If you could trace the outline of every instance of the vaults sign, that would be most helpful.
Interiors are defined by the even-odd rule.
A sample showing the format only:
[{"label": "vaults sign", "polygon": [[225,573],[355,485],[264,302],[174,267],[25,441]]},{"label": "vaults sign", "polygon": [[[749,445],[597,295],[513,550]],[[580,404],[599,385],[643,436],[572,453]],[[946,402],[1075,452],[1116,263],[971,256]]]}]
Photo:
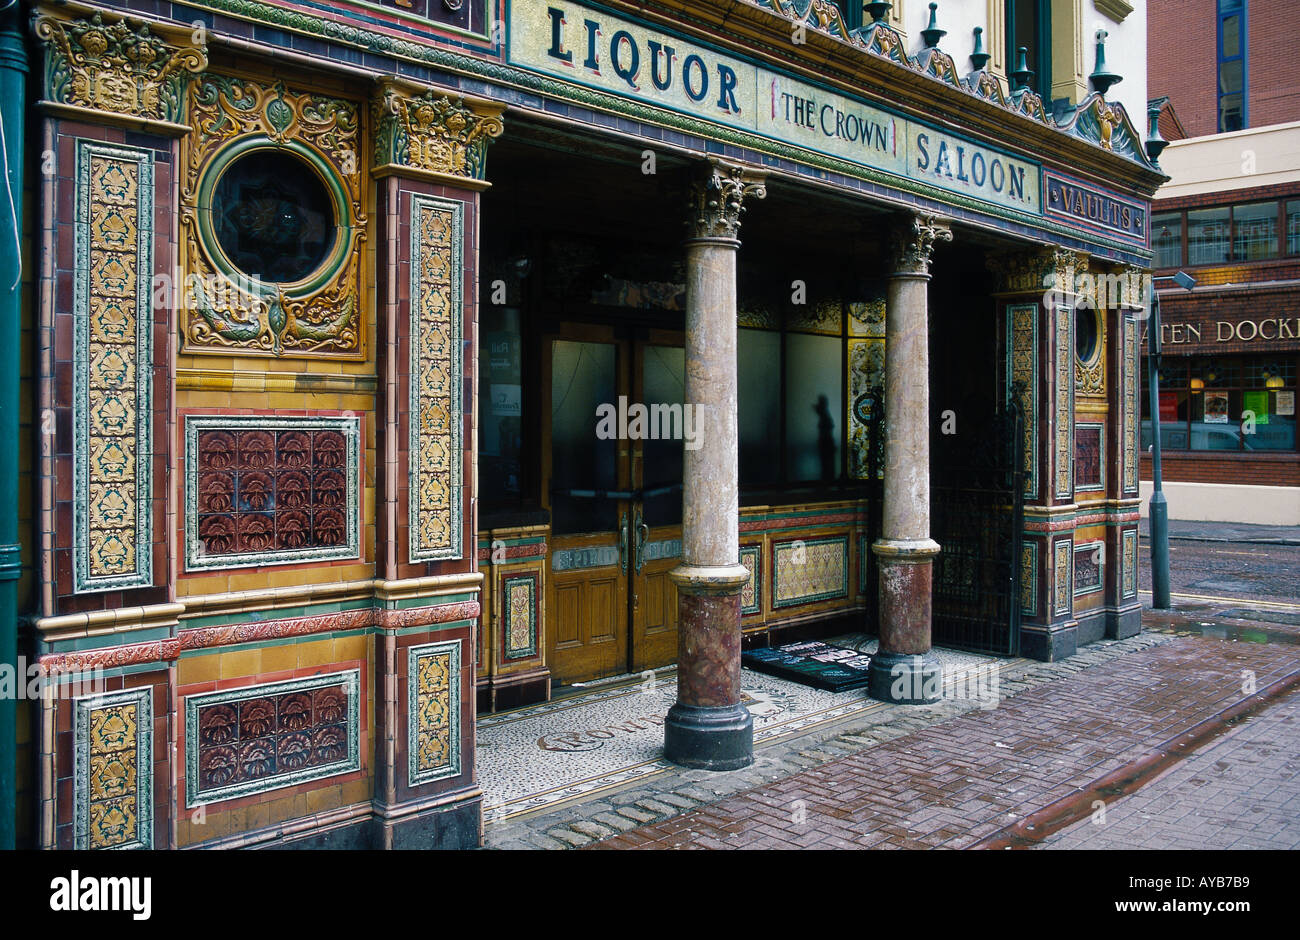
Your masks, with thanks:
[{"label": "vaults sign", "polygon": [[1064,218],[1075,224],[1091,228],[1135,242],[1143,246],[1147,245],[1147,208],[1139,203],[1082,183],[1052,171],[1044,171],[1044,207],[1047,214]]},{"label": "vaults sign", "polygon": [[566,0],[511,0],[507,39],[508,62],[517,67],[751,133],[868,168],[925,182],[941,189],[1032,214],[1040,213],[1040,170],[1036,164],[904,118],[874,106],[719,52],[713,48]]}]

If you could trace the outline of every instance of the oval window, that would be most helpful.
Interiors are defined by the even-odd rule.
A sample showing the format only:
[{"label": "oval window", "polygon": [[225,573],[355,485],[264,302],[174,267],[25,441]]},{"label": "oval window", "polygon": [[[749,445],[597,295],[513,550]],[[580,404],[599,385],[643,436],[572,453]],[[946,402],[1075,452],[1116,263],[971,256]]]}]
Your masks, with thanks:
[{"label": "oval window", "polygon": [[212,195],[213,226],[217,240],[233,267],[262,282],[281,283],[301,281],[316,271],[328,256],[335,234],[335,209],[328,191],[316,171],[301,159],[283,150],[257,149],[237,158],[223,173]]},{"label": "oval window", "polygon": [[1098,351],[1100,336],[1098,320],[1094,310],[1087,308],[1076,308],[1075,316],[1076,346],[1076,355],[1080,362],[1090,364],[1094,359]]}]

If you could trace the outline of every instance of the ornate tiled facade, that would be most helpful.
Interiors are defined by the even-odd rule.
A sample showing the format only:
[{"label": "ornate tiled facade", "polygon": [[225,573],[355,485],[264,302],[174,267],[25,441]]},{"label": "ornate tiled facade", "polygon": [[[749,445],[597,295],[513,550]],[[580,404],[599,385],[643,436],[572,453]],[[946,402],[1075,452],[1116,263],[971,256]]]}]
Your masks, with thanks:
[{"label": "ornate tiled facade", "polygon": [[359,669],[299,679],[250,686],[238,689],[186,696],[184,702],[186,746],[186,806],[191,807],[266,791],[359,769],[361,757]]},{"label": "ornate tiled facade", "polygon": [[773,567],[772,608],[779,608],[848,596],[849,547],[847,536],[776,542],[773,546]]},{"label": "ornate tiled facade", "polygon": [[1053,585],[1054,591],[1053,612],[1057,614],[1069,614],[1072,610],[1073,587],[1072,589],[1073,563],[1072,539],[1061,539],[1053,541]]},{"label": "ornate tiled facade", "polygon": [[127,691],[81,697],[75,700],[74,723],[75,753],[75,847],[79,849],[153,848],[153,773],[152,740],[153,733],[152,686]]},{"label": "ornate tiled facade", "polygon": [[1121,384],[1122,403],[1123,491],[1125,495],[1136,495],[1138,491],[1138,423],[1140,415],[1140,384],[1138,379],[1139,357],[1138,323],[1133,315],[1125,312],[1123,321],[1122,375]]},{"label": "ornate tiled facade", "polygon": [[1022,542],[1021,563],[1021,612],[1032,617],[1038,614],[1038,542],[1026,540]]},{"label": "ornate tiled facade", "polygon": [[74,582],[76,591],[108,590],[152,584],[153,560],[147,548],[152,543],[152,426],[151,399],[153,321],[151,305],[153,206],[152,150],[78,142],[74,361],[75,365],[74,448],[75,529]]},{"label": "ornate tiled facade", "polygon": [[411,196],[410,457],[410,562],[460,558],[463,552],[462,537],[462,365],[461,352],[463,293],[461,258],[463,239],[463,205],[458,202],[415,195]]},{"label": "ornate tiled facade", "polygon": [[360,423],[358,418],[282,418],[267,416],[189,416],[186,420],[186,564],[190,570],[356,557],[359,553],[358,510]]},{"label": "ornate tiled facade", "polygon": [[760,613],[762,609],[762,545],[741,545],[739,552],[739,561],[750,573],[749,579],[742,589],[740,597],[742,616]]},{"label": "ornate tiled facade", "polygon": [[461,718],[457,686],[461,665],[461,641],[451,640],[411,647],[408,652],[408,785],[414,786],[461,774]]},{"label": "ornate tiled facade", "polygon": [[1078,597],[1102,591],[1104,584],[1104,568],[1105,550],[1103,541],[1091,541],[1074,545],[1073,578],[1072,597]]},{"label": "ornate tiled facade", "polygon": [[1122,561],[1121,594],[1122,598],[1133,598],[1137,596],[1138,544],[1139,542],[1137,529],[1131,529],[1123,532],[1122,541]]}]

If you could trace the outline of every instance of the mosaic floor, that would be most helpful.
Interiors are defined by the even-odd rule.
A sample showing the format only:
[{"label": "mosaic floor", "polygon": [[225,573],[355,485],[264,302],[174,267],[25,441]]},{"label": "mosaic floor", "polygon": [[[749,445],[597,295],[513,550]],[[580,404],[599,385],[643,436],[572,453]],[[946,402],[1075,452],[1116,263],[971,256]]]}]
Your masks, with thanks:
[{"label": "mosaic floor", "polygon": [[[480,782],[485,794],[485,815],[489,821],[499,821],[664,772],[676,767],[662,759],[662,723],[676,696],[675,668],[658,670],[652,678],[633,675],[606,680],[547,703],[483,717],[477,722],[477,759]],[[741,676],[744,701],[754,718],[756,748],[858,713],[889,707],[868,697],[865,688],[832,694],[744,669]],[[1014,661],[936,648],[934,655],[943,668],[945,698],[996,696],[996,677],[1002,667]],[[869,653],[875,651],[876,639],[856,634],[827,641]]]}]

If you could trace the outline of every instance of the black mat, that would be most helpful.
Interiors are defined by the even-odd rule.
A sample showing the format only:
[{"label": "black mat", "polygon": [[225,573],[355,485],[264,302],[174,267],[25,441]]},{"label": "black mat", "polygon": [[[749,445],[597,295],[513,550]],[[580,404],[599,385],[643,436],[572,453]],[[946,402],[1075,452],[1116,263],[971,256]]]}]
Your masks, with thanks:
[{"label": "black mat", "polygon": [[871,657],[856,650],[835,646],[819,641],[802,641],[771,648],[755,649],[742,654],[742,665],[750,669],[811,687],[832,692],[838,692],[866,686],[868,681],[868,667]]}]

